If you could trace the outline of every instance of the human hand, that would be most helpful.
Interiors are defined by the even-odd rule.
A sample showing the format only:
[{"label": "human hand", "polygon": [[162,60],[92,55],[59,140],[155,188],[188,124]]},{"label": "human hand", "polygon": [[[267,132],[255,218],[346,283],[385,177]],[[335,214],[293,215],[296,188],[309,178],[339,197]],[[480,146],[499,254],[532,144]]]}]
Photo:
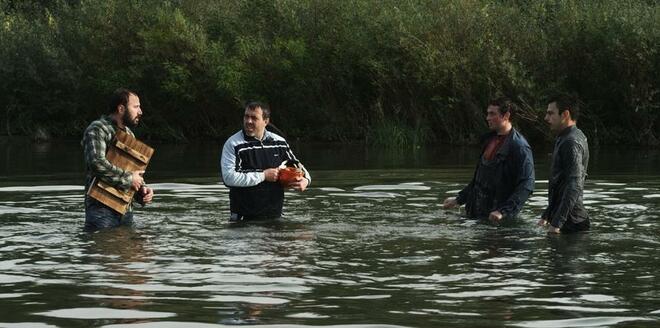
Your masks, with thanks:
[{"label": "human hand", "polygon": [[303,177],[301,177],[296,179],[296,181],[292,181],[286,186],[295,190],[302,191],[300,192],[305,191],[309,183],[309,180]]},{"label": "human hand", "polygon": [[455,197],[448,197],[450,198],[446,198],[443,203],[443,208],[446,209],[450,209],[454,208],[458,205],[457,201]]},{"label": "human hand", "polygon": [[265,180],[271,182],[275,182],[278,180],[279,174],[279,168],[270,168],[263,171],[265,178]]},{"label": "human hand", "polygon": [[548,233],[560,234],[560,228],[555,227],[550,224],[545,218],[542,218],[538,221],[537,225],[541,226],[546,228]]},{"label": "human hand", "polygon": [[560,232],[560,228],[555,227],[551,225],[549,225],[547,229],[547,232],[553,234],[559,234]]},{"label": "human hand", "polygon": [[144,169],[139,171],[133,171],[131,175],[131,188],[136,191],[139,191],[143,184],[144,184],[144,180],[143,175],[145,173]]},{"label": "human hand", "polygon": [[495,210],[497,211],[492,211],[489,215],[489,220],[494,222],[498,222],[503,219],[503,214],[499,211]]},{"label": "human hand", "polygon": [[154,193],[153,189],[146,186],[144,186],[141,188],[142,200],[143,204],[147,204],[152,202],[154,194]]}]

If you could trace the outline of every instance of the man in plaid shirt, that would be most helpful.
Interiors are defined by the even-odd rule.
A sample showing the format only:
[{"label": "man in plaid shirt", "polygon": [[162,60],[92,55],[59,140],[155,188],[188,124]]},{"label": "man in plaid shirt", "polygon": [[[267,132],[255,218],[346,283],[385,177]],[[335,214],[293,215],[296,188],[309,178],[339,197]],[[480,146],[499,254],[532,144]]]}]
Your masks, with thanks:
[{"label": "man in plaid shirt", "polygon": [[[85,131],[82,142],[86,165],[86,183],[85,190],[86,194],[90,187],[94,178],[99,179],[119,189],[127,190],[131,188],[137,191],[134,199],[142,204],[150,203],[153,198],[153,190],[144,184],[143,171],[129,172],[115,166],[106,159],[107,146],[111,143],[115,136],[116,130],[120,129],[133,136],[133,132],[129,129],[137,126],[142,115],[139,99],[136,92],[121,88],[115,91],[110,99],[109,113],[89,125]],[[109,207],[86,195],[85,198],[85,230],[95,230],[133,224],[132,205],[123,216]]]}]

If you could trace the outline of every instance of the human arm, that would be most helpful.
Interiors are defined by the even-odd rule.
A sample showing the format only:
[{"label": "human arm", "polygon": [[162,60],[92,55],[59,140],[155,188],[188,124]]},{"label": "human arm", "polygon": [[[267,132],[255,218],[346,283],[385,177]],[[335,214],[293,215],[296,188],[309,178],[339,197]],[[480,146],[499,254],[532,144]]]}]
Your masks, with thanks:
[{"label": "human arm", "polygon": [[541,215],[541,219],[543,220],[547,220],[548,214],[549,214],[550,204],[548,204],[548,205],[544,210]]},{"label": "human arm", "polygon": [[466,203],[469,197],[473,190],[474,183],[474,179],[472,179],[469,184],[462,189],[457,195],[454,199],[455,203],[455,207],[457,205],[462,205]]},{"label": "human arm", "polygon": [[236,163],[237,160],[233,145],[230,138],[224,145],[222,151],[220,164],[221,170],[221,174],[224,184],[231,187],[246,187],[255,186],[264,181],[270,181],[272,182],[277,181],[278,172],[278,168],[270,168],[263,171],[245,172],[238,171]]},{"label": "human arm", "polygon": [[303,171],[303,176],[289,183],[286,187],[299,191],[305,191],[311,182],[311,176],[308,170],[304,166],[296,157],[291,149],[287,143],[286,153],[286,157],[291,161],[297,164],[299,169]]},{"label": "human arm", "polygon": [[539,220],[537,223],[537,225],[542,227],[546,227],[550,224],[549,223],[547,219],[550,212],[550,205],[551,207],[550,200],[549,199],[549,203],[547,206],[543,211]]},{"label": "human arm", "polygon": [[456,197],[450,197],[446,198],[443,202],[443,209],[451,209],[459,206],[466,203],[470,193],[472,192],[474,182],[474,178],[470,183],[459,192]]},{"label": "human arm", "polygon": [[496,211],[500,214],[499,220],[504,217],[509,217],[517,215],[530,195],[533,191],[535,178],[533,158],[531,150],[528,146],[521,146],[514,152],[511,158],[513,171],[514,173],[515,185],[511,194]]},{"label": "human arm", "polygon": [[538,225],[541,226],[548,224],[547,219],[549,215],[551,212],[550,211],[552,204],[552,200],[550,196],[551,192],[551,190],[549,190],[548,193],[548,203],[546,207],[542,212],[540,220],[538,221]]},{"label": "human arm", "polygon": [[139,171],[133,172],[124,170],[114,165],[107,160],[106,155],[108,145],[112,140],[112,132],[106,127],[99,124],[92,124],[85,132],[83,139],[84,154],[87,167],[92,175],[102,181],[111,185],[116,188],[127,190],[131,187],[136,190],[142,183],[142,178]]},{"label": "human arm", "polygon": [[562,227],[583,191],[584,174],[586,169],[583,165],[584,150],[580,144],[574,141],[566,141],[561,147],[560,151],[561,157],[561,164],[564,181],[563,189],[558,203],[552,217],[548,217],[547,219],[553,227],[558,228]]}]

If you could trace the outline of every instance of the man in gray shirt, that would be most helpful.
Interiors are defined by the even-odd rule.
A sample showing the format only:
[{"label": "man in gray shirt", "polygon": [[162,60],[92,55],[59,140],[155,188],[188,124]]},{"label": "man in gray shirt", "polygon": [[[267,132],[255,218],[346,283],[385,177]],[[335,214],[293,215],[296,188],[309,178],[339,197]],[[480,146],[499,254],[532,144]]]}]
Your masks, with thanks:
[{"label": "man in gray shirt", "polygon": [[550,128],[557,136],[552,157],[551,172],[548,189],[548,205],[537,224],[547,227],[549,233],[564,233],[590,230],[590,220],[583,203],[583,194],[584,184],[587,174],[589,155],[587,139],[583,132],[575,126],[579,115],[578,100],[574,97],[564,95],[560,95],[550,99],[544,120],[549,124]]}]

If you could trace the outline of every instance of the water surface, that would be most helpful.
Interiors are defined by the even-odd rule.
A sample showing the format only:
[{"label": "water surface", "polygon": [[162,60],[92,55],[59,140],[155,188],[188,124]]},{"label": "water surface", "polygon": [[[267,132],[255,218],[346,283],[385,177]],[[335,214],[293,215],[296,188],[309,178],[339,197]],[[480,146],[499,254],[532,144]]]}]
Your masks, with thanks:
[{"label": "water surface", "polygon": [[660,291],[657,280],[659,232],[660,172],[655,166],[656,153],[629,155],[625,151],[609,150],[596,154],[584,199],[594,222],[590,234],[549,236],[534,225],[546,202],[548,151],[537,152],[537,189],[518,220],[499,226],[463,219],[458,211],[444,211],[439,204],[462,187],[472,173],[476,148],[432,149],[398,153],[337,146],[317,147],[298,145],[299,154],[313,174],[314,182],[306,193],[287,192],[284,221],[233,227],[227,226],[228,190],[217,181],[217,146],[159,146],[146,178],[157,193],[154,204],[136,210],[136,226],[91,234],[82,232],[82,156],[76,144],[43,146],[9,146],[0,160],[4,165],[0,185],[0,327],[218,327],[236,325],[252,326],[427,327],[654,327],[660,324]]}]

